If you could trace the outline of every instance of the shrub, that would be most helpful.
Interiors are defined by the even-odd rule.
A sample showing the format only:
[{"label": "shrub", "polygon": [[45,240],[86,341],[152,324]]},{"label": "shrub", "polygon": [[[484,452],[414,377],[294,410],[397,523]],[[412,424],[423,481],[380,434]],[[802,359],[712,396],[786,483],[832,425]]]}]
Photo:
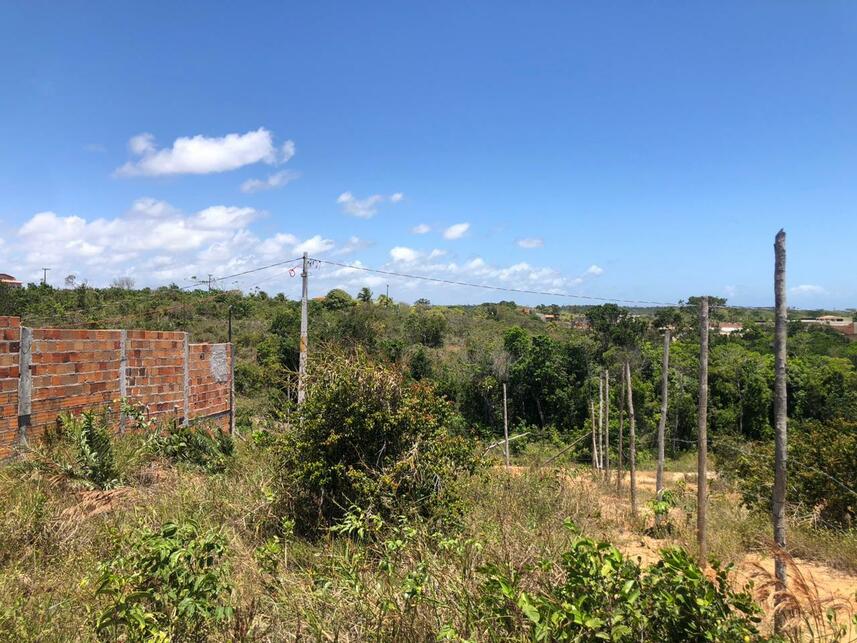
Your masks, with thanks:
[{"label": "shrub", "polygon": [[210,430],[205,424],[181,425],[174,421],[164,425],[149,437],[146,448],[152,454],[164,457],[177,464],[182,463],[198,467],[210,473],[217,473],[225,470],[234,452],[234,442],[231,436],[221,428]]},{"label": "shrub", "polygon": [[[729,585],[726,571],[714,566],[715,579],[711,581],[681,548],[665,549],[658,563],[646,568],[626,558],[612,545],[578,535],[560,561],[563,581],[527,591],[520,590],[526,579],[514,573],[506,573],[495,565],[483,569],[482,605],[510,634],[528,627],[534,640],[567,641],[747,641],[760,639],[757,627],[759,610],[747,591],[735,592]],[[551,561],[544,561],[541,567],[551,567]]]},{"label": "shrub", "polygon": [[[852,525],[857,517],[857,497],[853,491],[857,486],[857,462],[853,455],[857,450],[857,422],[841,419],[826,421],[807,421],[790,425],[788,470],[789,502],[820,518],[825,522],[843,526]],[[746,443],[721,441],[717,449],[717,467],[722,476],[735,484],[741,493],[744,504],[749,507],[770,508],[774,473],[773,443]]]},{"label": "shrub", "polygon": [[110,435],[110,422],[106,412],[100,414],[90,410],[76,416],[68,413],[62,414],[59,419],[64,437],[70,442],[74,450],[75,464],[64,467],[70,476],[81,481],[88,487],[105,490],[121,485],[120,475],[116,466]]},{"label": "shrub", "polygon": [[437,396],[430,386],[420,383],[404,383],[399,373],[370,361],[360,352],[352,356],[338,356],[326,359],[323,371],[318,364],[316,374],[308,380],[307,397],[290,431],[278,437],[276,448],[281,476],[279,491],[282,512],[294,518],[299,531],[309,534],[339,521],[352,505],[382,517],[401,514],[416,515],[444,522],[454,518],[460,512],[459,475],[473,470],[477,464],[472,443],[450,431],[457,419],[448,403]]},{"label": "shrub", "polygon": [[99,565],[96,596],[107,603],[95,616],[95,630],[104,639],[115,640],[123,635],[130,641],[204,640],[211,629],[231,619],[233,610],[229,602],[230,585],[227,572],[222,560],[226,552],[225,537],[214,531],[201,532],[194,523],[181,524],[166,523],[157,532],[144,528],[134,534],[127,552]]}]

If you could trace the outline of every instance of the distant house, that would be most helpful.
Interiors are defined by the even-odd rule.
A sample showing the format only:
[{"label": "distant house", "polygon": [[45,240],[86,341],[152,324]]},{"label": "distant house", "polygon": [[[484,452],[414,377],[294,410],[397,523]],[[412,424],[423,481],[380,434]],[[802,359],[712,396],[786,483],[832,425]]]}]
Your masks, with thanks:
[{"label": "distant house", "polygon": [[577,317],[572,322],[572,327],[579,330],[590,330],[591,326],[588,320],[584,317]]},{"label": "distant house", "polygon": [[713,330],[717,330],[718,334],[727,336],[735,333],[739,333],[743,331],[743,324],[740,322],[720,322],[711,327]]},{"label": "distant house", "polygon": [[800,322],[804,324],[811,324],[828,326],[832,329],[849,336],[853,336],[857,335],[857,325],[852,318],[847,318],[842,316],[832,315],[825,315],[815,318],[811,318],[801,319]]},{"label": "distant house", "polygon": [[4,273],[0,273],[0,284],[11,287],[16,288],[22,287],[22,282],[16,279],[12,276],[8,274]]}]

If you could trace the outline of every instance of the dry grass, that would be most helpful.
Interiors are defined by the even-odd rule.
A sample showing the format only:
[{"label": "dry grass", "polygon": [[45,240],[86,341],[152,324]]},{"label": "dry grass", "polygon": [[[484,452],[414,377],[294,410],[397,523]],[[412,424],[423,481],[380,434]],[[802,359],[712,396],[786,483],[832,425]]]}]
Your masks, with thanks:
[{"label": "dry grass", "polygon": [[[202,528],[221,529],[227,536],[236,617],[221,639],[256,641],[324,640],[433,640],[441,631],[475,640],[499,640],[498,628],[480,610],[480,567],[494,563],[513,574],[529,569],[528,582],[549,584],[558,579],[556,566],[541,562],[557,560],[572,536],[562,523],[569,517],[589,536],[615,541],[624,551],[649,563],[663,545],[675,543],[695,548],[692,482],[679,486],[680,505],[672,512],[673,534],[667,539],[645,535],[653,520],[643,508],[650,492],[641,492],[641,518],[631,520],[625,498],[615,494],[615,483],[606,485],[583,470],[547,468],[495,468],[470,480],[466,490],[467,512],[459,532],[439,534],[418,525],[387,525],[378,539],[365,541],[329,536],[313,543],[285,538],[274,556],[262,556],[278,521],[272,510],[273,466],[266,452],[243,442],[229,471],[216,475],[136,458],[133,437],[119,441],[117,457],[127,485],[106,493],[71,489],[61,477],[27,461],[0,470],[0,640],[33,641],[93,640],[92,612],[98,605],[92,580],[98,562],[112,557],[122,539],[142,524],[155,527],[167,521],[195,520]],[[711,552],[723,560],[751,567],[760,591],[770,589],[764,575],[767,526],[763,518],[745,512],[722,490],[712,495]],[[792,623],[823,641],[829,633],[826,608],[838,606],[825,593],[824,580],[799,561],[792,561]],[[840,623],[847,610],[839,609]]]}]

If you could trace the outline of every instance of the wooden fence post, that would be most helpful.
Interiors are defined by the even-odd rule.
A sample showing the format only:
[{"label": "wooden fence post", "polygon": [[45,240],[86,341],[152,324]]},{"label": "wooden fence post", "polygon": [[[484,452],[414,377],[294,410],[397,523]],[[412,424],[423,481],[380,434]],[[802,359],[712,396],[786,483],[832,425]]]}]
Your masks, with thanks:
[{"label": "wooden fence post", "polygon": [[636,464],[636,430],[635,413],[633,403],[633,389],[629,359],[625,361],[627,400],[630,429],[629,444],[630,494],[631,498],[631,506],[632,516],[636,518],[637,514]]},{"label": "wooden fence post", "polygon": [[775,367],[774,402],[775,446],[775,475],[772,502],[772,515],[774,538],[777,549],[775,556],[775,569],[776,583],[774,627],[776,632],[781,632],[787,616],[781,606],[784,592],[787,588],[787,574],[784,552],[786,544],[786,524],[785,513],[787,481],[787,355],[786,350],[787,334],[786,269],[786,233],[781,229],[775,239],[775,328],[774,345]]},{"label": "wooden fence post", "polygon": [[701,298],[699,312],[700,334],[699,391],[698,396],[698,443],[697,520],[698,561],[701,568],[705,568],[707,564],[707,505],[708,501],[707,484],[707,429],[708,383],[709,321],[709,303],[707,296]]}]

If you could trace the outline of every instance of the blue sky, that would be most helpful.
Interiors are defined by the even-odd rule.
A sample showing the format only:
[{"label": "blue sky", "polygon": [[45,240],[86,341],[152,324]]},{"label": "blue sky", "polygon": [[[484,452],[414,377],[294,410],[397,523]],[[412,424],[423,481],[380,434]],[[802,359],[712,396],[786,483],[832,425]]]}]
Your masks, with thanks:
[{"label": "blue sky", "polygon": [[[795,306],[857,307],[854,250],[857,239],[857,5],[850,2],[771,2],[708,3],[437,2],[433,3],[3,3],[0,14],[0,271],[35,280],[48,265],[54,284],[70,273],[97,285],[128,275],[139,285],[188,282],[190,275],[227,274],[293,256],[303,250],[341,262],[472,282],[609,297],[671,301],[702,293],[725,296],[735,304],[768,305],[772,299],[772,237],[781,226],[788,231],[790,303]],[[385,278],[328,267],[314,271],[312,290],[369,285],[408,302],[420,296],[447,303],[498,299],[495,293]],[[297,280],[282,270],[252,274],[236,285],[297,294]],[[514,296],[520,302],[566,303],[562,298]]]}]

